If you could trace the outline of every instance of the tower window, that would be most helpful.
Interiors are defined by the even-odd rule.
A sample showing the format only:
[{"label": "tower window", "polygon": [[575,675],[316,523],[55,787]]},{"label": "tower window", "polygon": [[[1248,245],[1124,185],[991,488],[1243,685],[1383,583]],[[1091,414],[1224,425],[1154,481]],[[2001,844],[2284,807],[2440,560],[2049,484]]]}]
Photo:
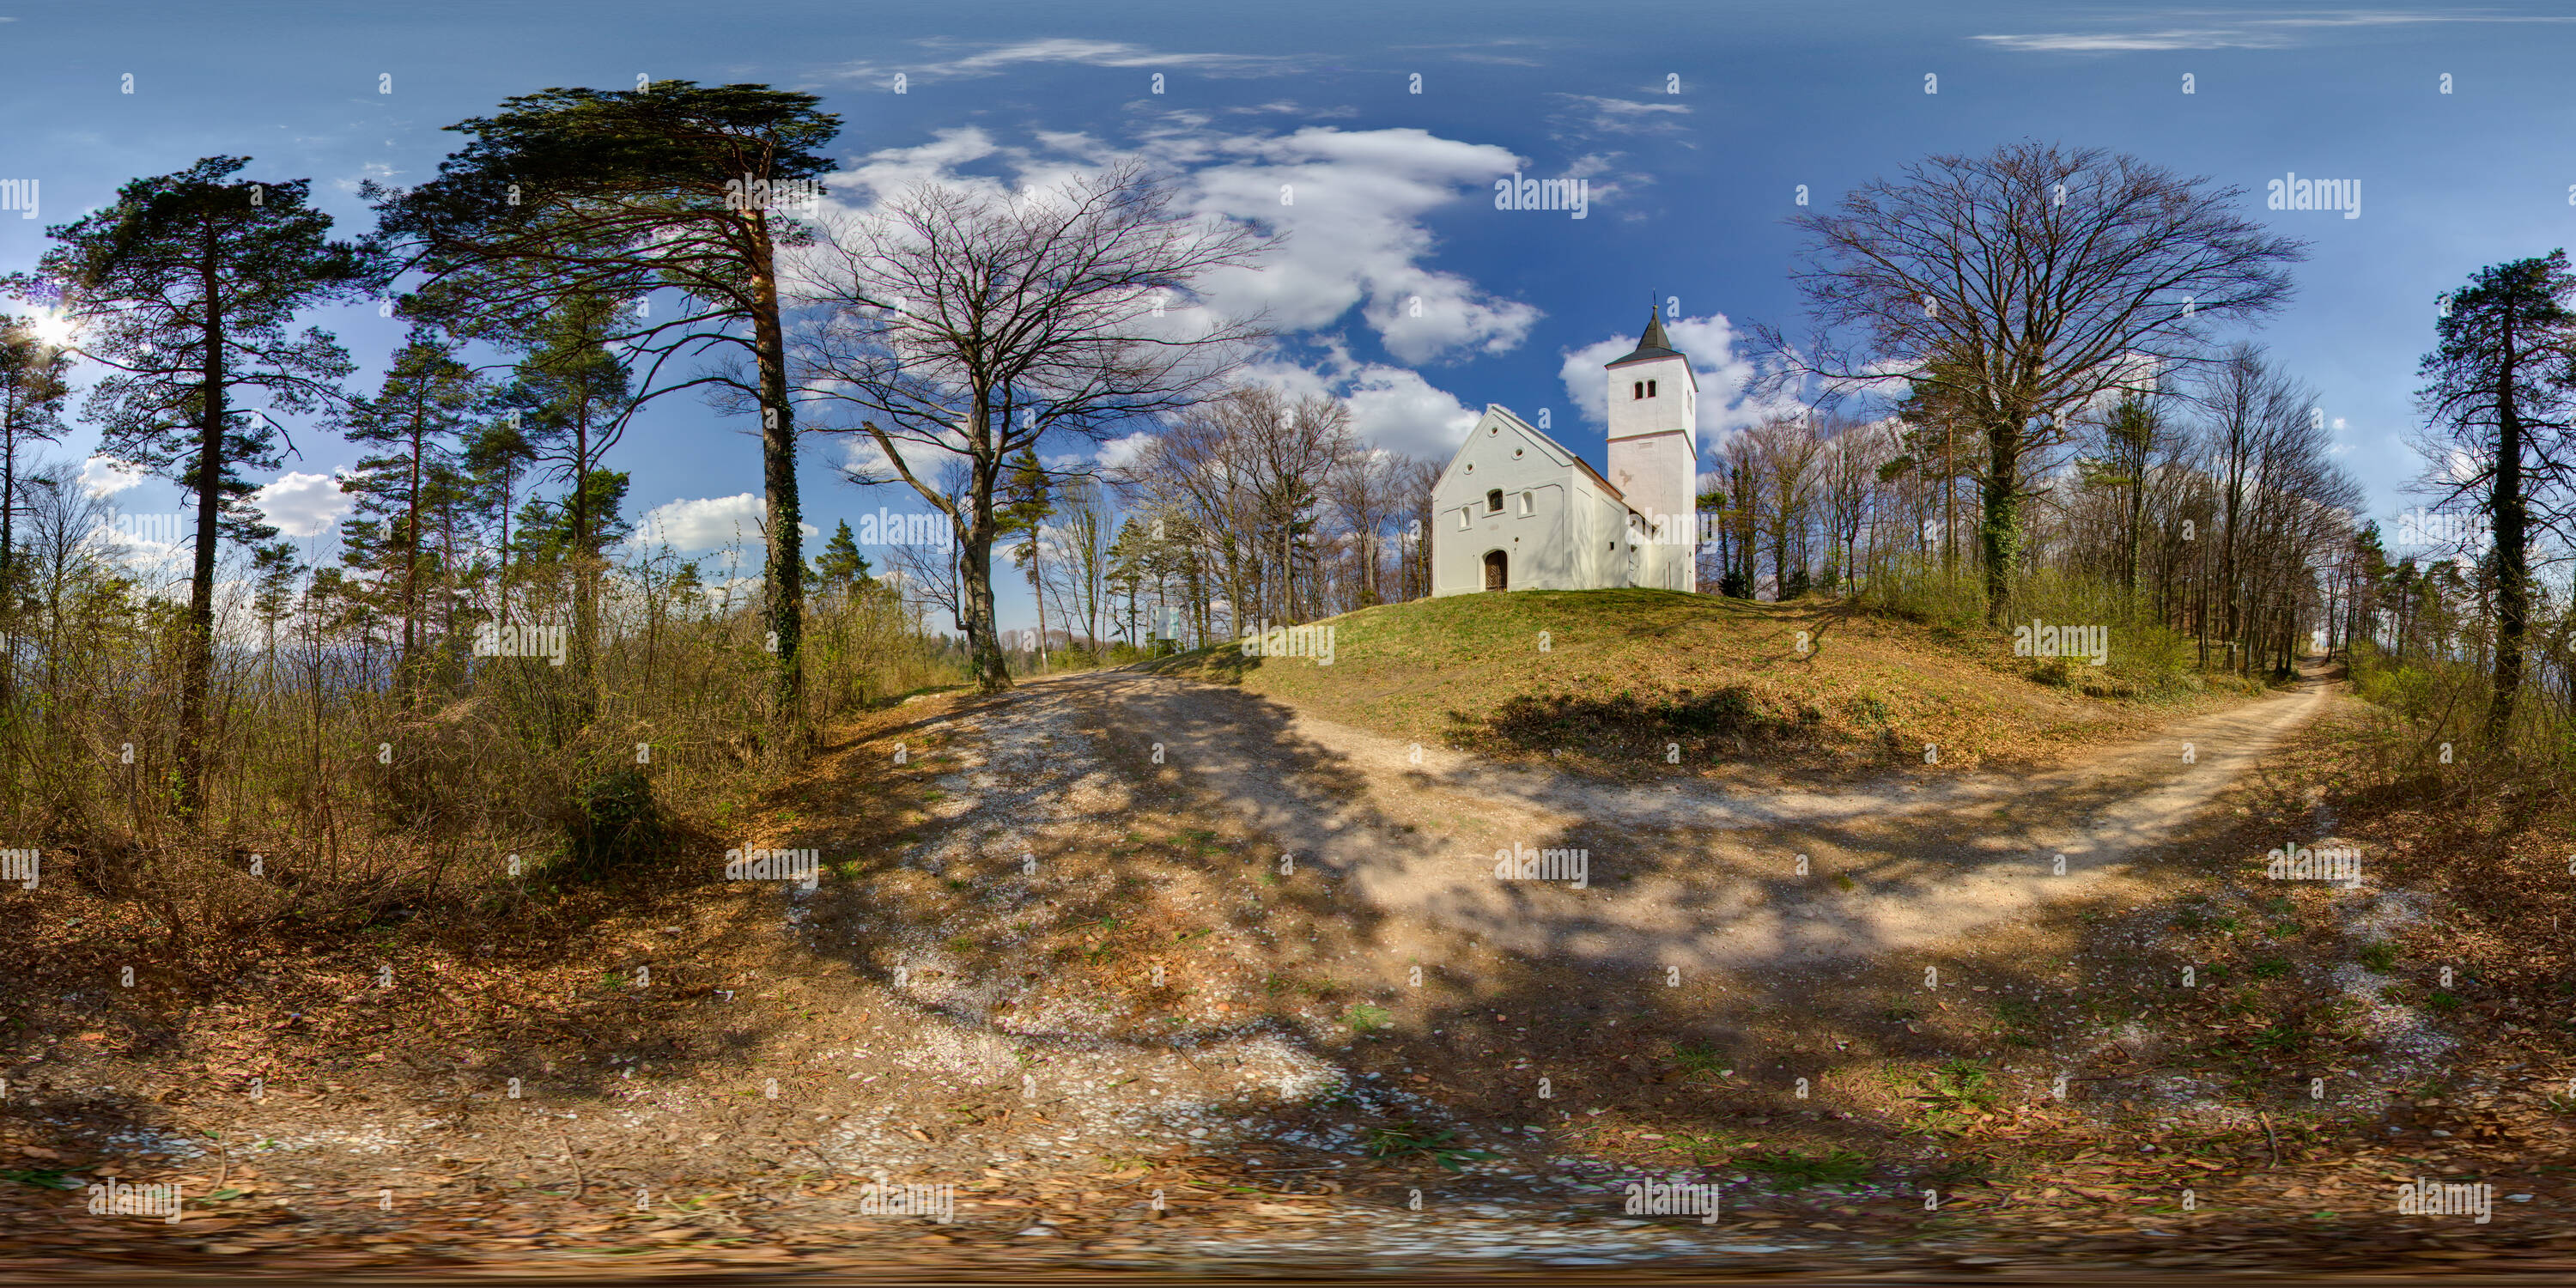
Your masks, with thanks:
[{"label": "tower window", "polygon": [[1653,380],[1645,381],[1646,389],[1646,397],[1651,398],[1655,397],[1657,394],[1656,386],[1657,382]]},{"label": "tower window", "polygon": [[1633,399],[1643,399],[1646,395],[1646,389],[1645,382],[1639,381],[1634,383]]},{"label": "tower window", "polygon": [[1486,495],[1487,509],[1488,513],[1500,513],[1504,508],[1503,493],[1500,489],[1490,489]]}]

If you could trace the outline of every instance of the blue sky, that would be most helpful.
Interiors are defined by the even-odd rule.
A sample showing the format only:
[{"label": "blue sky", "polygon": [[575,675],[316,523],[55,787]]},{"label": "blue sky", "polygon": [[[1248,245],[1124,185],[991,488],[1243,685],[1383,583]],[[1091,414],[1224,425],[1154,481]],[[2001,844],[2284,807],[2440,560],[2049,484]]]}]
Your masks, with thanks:
[{"label": "blue sky", "polygon": [[[2313,245],[2293,302],[2256,334],[2319,391],[2342,454],[2383,518],[2413,503],[2412,394],[2439,295],[2481,265],[2567,245],[2576,219],[2576,105],[2565,92],[2576,19],[2538,6],[2238,10],[2044,5],[1549,3],[1250,6],[1191,4],[585,4],[12,6],[0,6],[0,177],[40,181],[40,218],[0,211],[0,272],[31,265],[44,228],[107,200],[120,182],[222,152],[253,156],[249,177],[304,177],[352,231],[365,223],[357,181],[418,182],[456,142],[442,127],[544,86],[631,87],[636,76],[761,82],[818,93],[842,117],[846,200],[917,174],[1035,180],[1135,152],[1173,169],[1203,208],[1277,219],[1291,240],[1262,272],[1219,284],[1221,304],[1267,306],[1284,335],[1257,375],[1350,396],[1362,430],[1391,448],[1442,454],[1486,403],[1550,410],[1558,437],[1599,460],[1598,363],[1633,339],[1650,301],[1676,296],[1687,323],[1673,332],[1721,401],[1745,367],[1744,326],[1800,320],[1787,278],[1798,185],[1819,205],[1921,156],[2031,137],[2108,148],[2247,190],[2250,215]],[[681,395],[648,412],[609,464],[633,473],[632,510],[681,503],[664,529],[679,545],[718,541],[759,488],[757,446],[741,425]],[[277,507],[313,527],[351,450],[325,433],[302,431]],[[907,495],[850,489],[829,472],[847,443],[820,439],[807,447],[806,514],[820,527]],[[2361,216],[2264,210],[2264,183],[2287,173],[2360,182]],[[1511,173],[1589,180],[1588,215],[1494,209],[1492,180]],[[399,331],[361,307],[326,316],[374,380]],[[176,490],[148,481],[115,498],[131,512],[176,509]],[[1005,600],[1005,626],[1028,624],[1025,591]]]}]

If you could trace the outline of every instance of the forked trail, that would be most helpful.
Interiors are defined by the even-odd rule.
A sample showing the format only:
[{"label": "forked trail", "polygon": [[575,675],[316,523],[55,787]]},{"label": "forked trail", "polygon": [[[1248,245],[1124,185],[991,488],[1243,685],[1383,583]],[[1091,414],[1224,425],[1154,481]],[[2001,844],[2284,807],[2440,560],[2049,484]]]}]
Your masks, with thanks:
[{"label": "forked trail", "polygon": [[[1204,803],[1264,830],[1349,896],[1429,930],[1472,933],[1503,950],[1656,967],[1803,965],[1933,943],[2019,916],[2048,900],[2117,889],[2135,856],[2167,840],[2331,698],[2329,683],[2311,676],[2292,690],[2170,726],[2145,740],[2086,751],[2041,772],[1975,772],[1909,781],[1903,771],[1846,789],[1753,795],[1694,782],[1611,784],[1533,768],[1497,766],[1456,752],[1388,740],[1230,687],[1114,670],[1038,680],[966,723],[1036,720],[1095,731],[1058,749],[1067,757],[1149,756],[1154,745]],[[1584,851],[1585,882],[1496,879],[1495,853],[1520,848]]]}]

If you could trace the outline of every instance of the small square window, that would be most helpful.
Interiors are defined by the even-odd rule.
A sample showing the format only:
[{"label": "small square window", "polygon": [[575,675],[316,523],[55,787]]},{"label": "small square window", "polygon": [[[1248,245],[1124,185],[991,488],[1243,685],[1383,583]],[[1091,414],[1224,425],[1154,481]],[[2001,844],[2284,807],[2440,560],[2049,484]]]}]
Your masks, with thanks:
[{"label": "small square window", "polygon": [[1490,489],[1486,495],[1487,512],[1492,513],[1500,513],[1503,508],[1503,492],[1499,489]]}]

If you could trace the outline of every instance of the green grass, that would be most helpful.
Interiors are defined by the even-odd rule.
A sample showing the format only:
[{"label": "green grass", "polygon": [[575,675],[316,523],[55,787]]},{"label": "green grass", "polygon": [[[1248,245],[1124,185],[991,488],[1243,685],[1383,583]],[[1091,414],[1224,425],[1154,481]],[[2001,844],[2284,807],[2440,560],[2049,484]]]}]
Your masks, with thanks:
[{"label": "green grass", "polygon": [[2304,1047],[2308,1041],[2308,1034],[2296,1025],[2283,1023],[2271,1026],[2255,1034],[2250,1040],[2251,1044],[2259,1050],[2276,1053],[2294,1052]]},{"label": "green grass", "polygon": [[1936,1103],[1981,1111],[1990,1109],[2000,1097],[2000,1090],[1981,1067],[1962,1059],[1952,1059],[1927,1075],[1928,1094],[1919,1098]]},{"label": "green grass", "polygon": [[[1969,763],[1986,754],[2026,754],[2030,740],[2107,728],[2105,701],[2032,682],[2012,659],[2010,635],[1978,627],[1950,628],[1855,612],[1822,597],[1775,605],[1651,589],[1463,595],[1374,607],[1332,618],[1336,660],[1246,657],[1230,642],[1143,664],[1143,669],[1243,687],[1320,716],[1402,741],[1601,761],[1644,772],[1663,772],[1669,743],[1679,743],[1684,766],[1747,758],[1798,758],[1828,747],[1879,758],[1896,742],[1911,756],[1924,741],[1941,745],[1944,763]],[[1794,645],[1803,630],[1812,644],[1804,655]]]},{"label": "green grass", "polygon": [[2392,943],[2381,941],[2362,946],[2358,953],[2362,962],[2372,973],[2385,975],[2394,970],[2397,957],[2396,946]]},{"label": "green grass", "polygon": [[2235,915],[2214,913],[2204,908],[2192,907],[2184,909],[2177,914],[2176,923],[2179,928],[2188,931],[2212,930],[2231,933],[2239,929],[2239,923]]},{"label": "green grass", "polygon": [[1904,1129],[1907,1133],[1936,1137],[1962,1135],[1973,1123],[1977,1115],[1992,1110],[2002,1092],[1985,1070],[1969,1061],[1954,1058],[1924,1075],[1925,1091],[1913,1098],[1924,1106],[1913,1122]]},{"label": "green grass", "polygon": [[1466,1163],[1490,1160],[1497,1156],[1487,1151],[1461,1148],[1450,1144],[1458,1135],[1455,1129],[1433,1130],[1409,1121],[1396,1126],[1371,1128],[1365,1135],[1365,1146],[1370,1156],[1382,1158],[1427,1158],[1449,1171],[1460,1171]]},{"label": "green grass", "polygon": [[1997,1024],[1997,1033],[2008,1046],[2033,1047],[2042,1045],[2043,1017],[2037,1002],[2019,998],[2000,998],[1993,1003]]},{"label": "green grass", "polygon": [[1721,1055],[1713,1049],[1697,1044],[1677,1043],[1672,1047],[1671,1056],[1689,1077],[1721,1077],[1732,1072]]}]

